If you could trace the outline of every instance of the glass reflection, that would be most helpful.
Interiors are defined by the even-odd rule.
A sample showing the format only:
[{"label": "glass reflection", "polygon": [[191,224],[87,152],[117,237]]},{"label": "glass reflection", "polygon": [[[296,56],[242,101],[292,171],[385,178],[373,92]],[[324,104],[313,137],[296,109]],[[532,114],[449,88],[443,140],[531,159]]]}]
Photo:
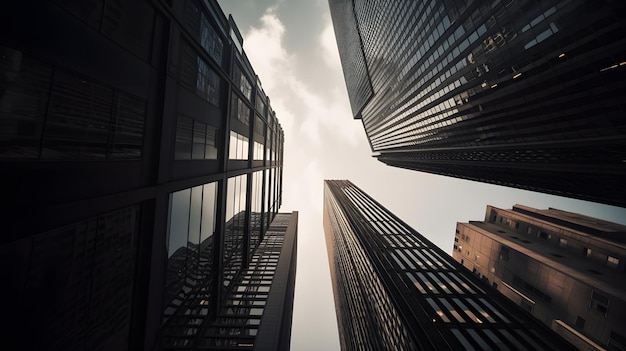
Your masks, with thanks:
[{"label": "glass reflection", "polygon": [[164,314],[162,334],[163,347],[182,346],[190,342],[189,336],[195,333],[205,317],[209,315],[209,307],[213,298],[211,289],[214,274],[213,267],[213,235],[215,231],[216,204],[217,198],[217,183],[214,182],[178,191],[170,194],[167,249],[168,256],[166,276],[166,297],[164,303]]}]

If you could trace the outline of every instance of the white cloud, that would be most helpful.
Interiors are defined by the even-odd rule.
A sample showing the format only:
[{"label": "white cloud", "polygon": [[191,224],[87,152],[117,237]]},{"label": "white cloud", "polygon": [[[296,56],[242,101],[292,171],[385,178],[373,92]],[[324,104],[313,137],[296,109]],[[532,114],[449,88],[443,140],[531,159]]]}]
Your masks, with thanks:
[{"label": "white cloud", "polygon": [[345,93],[336,46],[333,52],[334,36],[329,18],[324,30],[313,44],[319,47],[320,64],[325,65],[325,79],[329,80],[329,88],[324,96],[315,93],[302,81],[298,78],[297,61],[301,58],[285,49],[283,42],[285,27],[277,16],[275,8],[269,8],[262,17],[260,27],[252,27],[245,35],[244,48],[256,72],[259,76],[265,91],[268,95],[286,134],[299,138],[307,138],[309,143],[319,145],[330,137],[354,145],[357,138],[362,138],[362,134],[351,118],[351,113]]}]

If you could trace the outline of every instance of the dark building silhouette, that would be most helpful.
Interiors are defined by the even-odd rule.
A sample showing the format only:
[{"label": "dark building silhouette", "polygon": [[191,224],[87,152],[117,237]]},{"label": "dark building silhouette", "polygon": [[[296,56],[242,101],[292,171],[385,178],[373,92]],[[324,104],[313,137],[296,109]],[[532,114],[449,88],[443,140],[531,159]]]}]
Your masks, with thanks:
[{"label": "dark building silhouette", "polygon": [[353,114],[362,121],[374,155],[382,162],[392,166],[622,206],[626,206],[626,130],[625,107],[626,79],[625,4],[620,1],[464,1],[448,0],[426,1],[397,1],[329,0],[333,23]]},{"label": "dark building silhouette", "polygon": [[[3,341],[17,340],[24,350],[148,350],[174,348],[203,348],[207,337],[221,338],[222,345],[247,348],[261,339],[265,314],[280,308],[270,303],[275,284],[284,285],[284,318],[290,317],[293,291],[293,271],[277,280],[281,265],[295,262],[293,257],[280,260],[275,274],[249,286],[251,290],[272,287],[270,295],[240,299],[232,294],[258,274],[255,267],[268,260],[273,267],[278,243],[283,238],[286,216],[275,217],[282,200],[283,131],[242,48],[243,40],[231,16],[227,19],[215,0],[157,1],[44,1],[33,3],[11,2],[0,5],[0,157],[2,205],[0,249],[3,318],[0,332]],[[254,323],[246,326],[234,323],[216,324],[232,305],[244,301],[253,305],[266,303],[263,315],[255,306]],[[281,343],[288,338],[290,326],[278,328]],[[284,239],[293,244],[295,228]],[[295,247],[284,247],[282,251],[295,253]],[[234,335],[245,340],[235,346]]]},{"label": "dark building silhouette", "polygon": [[526,309],[581,350],[624,350],[626,346],[626,283],[624,276],[626,257],[626,226],[579,214],[553,209],[541,210],[516,204],[511,210],[487,206],[485,220],[466,223],[457,223],[453,257],[514,302]]},{"label": "dark building silhouette", "polygon": [[449,256],[403,222],[348,180],[326,180],[324,192],[324,226],[342,350],[565,350],[574,348],[534,318],[462,267]]}]

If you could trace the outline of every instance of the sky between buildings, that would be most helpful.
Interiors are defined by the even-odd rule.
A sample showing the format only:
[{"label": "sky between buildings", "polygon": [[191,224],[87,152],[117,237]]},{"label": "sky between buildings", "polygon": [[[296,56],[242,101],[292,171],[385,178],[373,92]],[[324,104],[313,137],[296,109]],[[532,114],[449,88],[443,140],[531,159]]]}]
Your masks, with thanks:
[{"label": "sky between buildings", "polygon": [[285,141],[282,212],[299,211],[298,237],[298,260],[291,346],[293,350],[339,350],[336,319],[322,224],[323,179],[348,179],[446,252],[451,254],[456,223],[484,219],[486,204],[508,208],[517,203],[539,208],[553,207],[626,224],[626,209],[532,192],[390,167],[373,158],[361,122],[352,118],[329,11],[327,0],[218,0],[225,14],[232,14],[244,38],[244,49],[268,96],[284,131]]}]

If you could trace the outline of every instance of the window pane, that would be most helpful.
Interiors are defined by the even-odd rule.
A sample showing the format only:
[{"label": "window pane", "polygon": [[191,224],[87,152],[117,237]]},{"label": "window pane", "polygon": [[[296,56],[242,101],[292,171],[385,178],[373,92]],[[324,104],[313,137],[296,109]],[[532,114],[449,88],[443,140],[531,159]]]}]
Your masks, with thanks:
[{"label": "window pane", "polygon": [[187,243],[189,224],[190,201],[191,189],[186,189],[172,193],[170,196],[170,212],[169,219],[168,242],[168,257],[171,257],[179,248],[186,247]]},{"label": "window pane", "polygon": [[202,212],[201,239],[200,239],[202,244],[208,238],[214,234],[215,228],[216,202],[217,201],[216,182],[203,185]]},{"label": "window pane", "polygon": [[205,159],[217,159],[217,129],[210,125],[207,125],[206,132],[205,156]]},{"label": "window pane", "polygon": [[195,120],[193,124],[193,140],[192,155],[192,159],[205,159],[204,151],[205,152],[206,128],[206,124],[202,122]]},{"label": "window pane", "polygon": [[193,120],[187,117],[179,116],[178,118],[176,130],[175,158],[178,160],[191,158],[192,148],[193,124]]},{"label": "window pane", "polygon": [[200,228],[201,222],[202,200],[202,194],[203,186],[197,186],[191,189],[191,201],[189,223],[189,235],[188,242],[192,245],[198,245],[200,241]]}]

